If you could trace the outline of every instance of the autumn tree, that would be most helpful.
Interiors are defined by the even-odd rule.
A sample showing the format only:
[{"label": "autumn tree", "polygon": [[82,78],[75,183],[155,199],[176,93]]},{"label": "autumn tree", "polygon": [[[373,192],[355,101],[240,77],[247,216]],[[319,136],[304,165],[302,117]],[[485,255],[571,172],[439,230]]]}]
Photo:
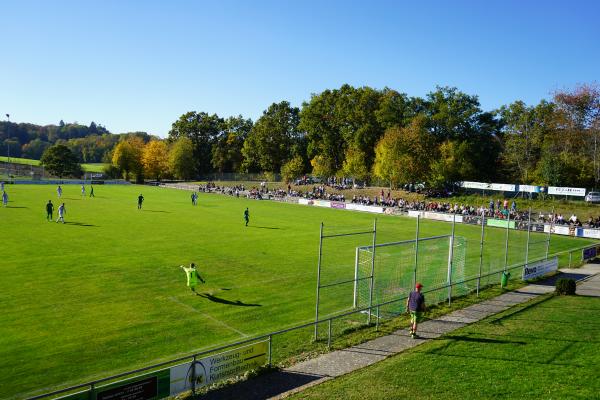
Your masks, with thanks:
[{"label": "autumn tree", "polygon": [[167,144],[163,141],[159,140],[153,140],[145,145],[142,155],[142,163],[144,170],[146,176],[152,177],[159,181],[163,176],[169,172],[169,157]]},{"label": "autumn tree", "polygon": [[283,165],[281,169],[281,173],[282,177],[286,183],[288,183],[301,176],[304,172],[304,161],[300,156],[296,156],[290,160]]},{"label": "autumn tree", "polygon": [[143,178],[142,153],[145,145],[143,139],[136,136],[131,136],[117,144],[113,152],[112,160],[112,164],[119,168],[124,174],[124,179],[129,180],[130,173],[135,174],[136,180],[141,181]]},{"label": "autumn tree", "polygon": [[375,161],[373,169],[374,175],[390,183],[390,187],[397,187],[402,183],[413,183],[426,181],[430,170],[431,161],[435,151],[435,141],[431,134],[426,128],[427,120],[425,116],[419,115],[405,128],[396,127],[388,129],[375,148]]}]

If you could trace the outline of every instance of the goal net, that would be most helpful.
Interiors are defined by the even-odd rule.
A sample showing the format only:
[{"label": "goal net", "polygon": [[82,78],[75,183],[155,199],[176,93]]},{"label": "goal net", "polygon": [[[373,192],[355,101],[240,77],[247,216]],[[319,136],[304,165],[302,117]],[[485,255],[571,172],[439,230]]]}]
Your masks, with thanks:
[{"label": "goal net", "polygon": [[[355,308],[363,308],[392,301],[407,296],[414,286],[415,280],[424,284],[424,289],[428,292],[427,301],[430,305],[446,298],[447,291],[433,289],[445,287],[450,282],[469,292],[469,284],[463,282],[465,278],[465,264],[466,242],[464,237],[448,235],[444,235],[414,240],[378,244],[374,246],[356,247],[355,266],[354,297],[353,304]],[[404,311],[404,302],[396,302],[382,308],[380,312],[387,314],[398,314]]]}]

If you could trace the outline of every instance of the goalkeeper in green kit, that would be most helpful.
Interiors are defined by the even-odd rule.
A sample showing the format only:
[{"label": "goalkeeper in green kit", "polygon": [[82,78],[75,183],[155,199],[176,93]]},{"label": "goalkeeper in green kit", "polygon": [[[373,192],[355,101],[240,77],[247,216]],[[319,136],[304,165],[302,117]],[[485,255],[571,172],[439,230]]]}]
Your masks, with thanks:
[{"label": "goalkeeper in green kit", "polygon": [[194,263],[190,263],[190,267],[185,267],[182,265],[179,267],[182,268],[186,274],[187,280],[187,285],[195,294],[195,289],[197,285],[199,280],[203,283],[205,283],[205,281],[200,275],[196,269],[196,267]]}]

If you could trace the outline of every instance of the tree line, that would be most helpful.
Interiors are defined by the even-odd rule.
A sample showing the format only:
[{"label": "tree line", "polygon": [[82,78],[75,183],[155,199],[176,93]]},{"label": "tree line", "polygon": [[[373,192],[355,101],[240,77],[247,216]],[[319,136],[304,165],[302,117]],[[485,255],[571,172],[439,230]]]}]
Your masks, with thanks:
[{"label": "tree line", "polygon": [[150,140],[150,135],[144,132],[139,132],[120,134],[112,134],[103,126],[92,121],[89,126],[73,123],[66,123],[61,120],[58,125],[50,125],[42,126],[29,123],[11,123],[7,121],[0,121],[0,156],[20,157],[39,160],[47,149],[54,145],[63,145],[70,149],[80,163],[99,163],[103,162],[110,163],[113,149],[119,141],[131,135],[143,136],[146,141]]},{"label": "tree line", "polygon": [[536,106],[517,101],[493,111],[483,111],[477,96],[464,93],[455,88],[438,87],[423,98],[415,97],[387,88],[379,90],[368,87],[355,88],[349,85],[315,94],[298,109],[285,101],[273,103],[255,123],[241,116],[225,118],[203,112],[187,112],[173,123],[168,139],[171,143],[186,137],[192,142],[193,176],[210,172],[259,172],[280,173],[288,181],[305,173],[321,177],[342,176],[365,181],[379,181],[394,187],[407,183],[425,183],[434,188],[445,188],[464,180],[510,182],[527,184],[597,186],[600,180],[600,90],[597,84],[582,84],[573,89],[554,92],[551,101],[542,100]]},{"label": "tree line", "polygon": [[240,115],[225,118],[204,112],[191,111],[179,116],[165,140],[144,133],[115,135],[105,132],[85,133],[66,124],[60,129],[49,128],[45,137],[70,148],[80,161],[98,160],[112,163],[107,173],[137,179],[193,179],[214,172],[280,173],[288,182],[306,173],[321,177],[341,176],[367,182],[378,182],[395,187],[408,183],[424,183],[433,188],[446,188],[464,180],[547,185],[597,187],[600,180],[600,89],[597,84],[583,84],[574,88],[554,92],[552,98],[530,106],[519,100],[495,110],[483,111],[477,96],[449,87],[438,87],[423,97],[413,97],[389,88],[353,87],[349,85],[315,94],[298,108],[285,101],[271,104],[255,122]]}]

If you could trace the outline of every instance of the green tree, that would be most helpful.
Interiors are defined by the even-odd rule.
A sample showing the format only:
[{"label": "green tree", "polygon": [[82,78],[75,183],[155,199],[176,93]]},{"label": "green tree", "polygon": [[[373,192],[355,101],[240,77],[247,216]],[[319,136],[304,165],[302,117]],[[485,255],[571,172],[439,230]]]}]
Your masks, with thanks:
[{"label": "green tree", "polygon": [[322,156],[319,160],[332,163],[324,169],[336,172],[342,169],[346,151],[350,146],[359,151],[363,154],[367,170],[371,167],[374,156],[374,145],[384,132],[379,120],[388,121],[390,112],[382,112],[378,119],[378,114],[380,106],[381,92],[368,87],[356,88],[346,84],[339,89],[325,91],[317,95],[313,95],[309,103],[304,103],[301,113],[300,129],[306,132],[308,136],[308,156],[314,159],[317,155]]},{"label": "green tree", "polygon": [[253,126],[251,119],[244,119],[241,115],[236,117],[230,117],[224,121],[224,130],[216,139],[212,149],[212,164],[214,168],[220,172],[240,172],[243,160],[242,150],[243,145]]},{"label": "green tree", "polygon": [[303,159],[299,156],[296,156],[290,160],[283,165],[281,169],[281,173],[282,177],[286,183],[292,182],[295,179],[301,176],[304,172],[304,168],[305,168]]},{"label": "green tree", "polygon": [[343,163],[342,172],[344,176],[349,177],[363,181],[367,180],[369,174],[369,170],[366,164],[365,154],[361,150],[350,147],[346,150],[345,159]]},{"label": "green tree", "polygon": [[413,119],[409,126],[402,128],[396,127],[388,129],[375,148],[376,155],[373,169],[374,175],[389,182],[391,187],[397,187],[401,183],[414,183],[426,181],[429,176],[431,162],[435,153],[435,141],[426,126],[427,120],[425,116],[419,115]]},{"label": "green tree", "polygon": [[172,124],[172,128],[169,134],[169,139],[175,141],[183,137],[190,139],[194,147],[194,157],[196,161],[196,171],[201,174],[212,171],[211,157],[212,147],[218,137],[222,135],[224,127],[224,120],[215,114],[210,115],[204,112],[197,112],[193,111],[184,114],[175,122]]},{"label": "green tree", "polygon": [[312,173],[313,175],[321,178],[325,178],[333,176],[335,172],[332,168],[333,163],[330,158],[326,155],[317,155],[310,161],[312,168]]},{"label": "green tree", "polygon": [[281,170],[282,165],[286,163],[292,156],[292,149],[295,143],[299,140],[301,135],[298,133],[299,112],[298,108],[292,107],[285,101],[278,103],[273,103],[256,122],[243,145],[242,152],[244,159],[244,169],[247,170],[257,167],[266,172],[276,172]]},{"label": "green tree", "polygon": [[523,183],[531,183],[536,178],[534,173],[541,156],[543,143],[546,136],[554,127],[554,104],[543,101],[535,107],[528,106],[521,101],[517,101],[507,106],[503,106],[499,111],[503,127],[502,132],[503,144],[502,159],[505,164],[505,169],[509,171],[509,177]]},{"label": "green tree", "polygon": [[60,145],[55,145],[47,149],[42,156],[41,160],[40,160],[46,171],[61,178],[68,176],[73,176],[77,177],[81,176],[82,172],[81,166],[78,161],[76,156],[70,151],[68,147],[58,144]]},{"label": "green tree", "polygon": [[194,157],[194,149],[193,144],[189,138],[182,137],[174,143],[169,154],[169,164],[171,173],[178,179],[189,180],[196,176],[196,163]]},{"label": "green tree", "polygon": [[40,159],[43,154],[47,148],[51,147],[51,144],[40,139],[37,138],[27,143],[22,146],[22,156],[26,158],[35,159]]}]

